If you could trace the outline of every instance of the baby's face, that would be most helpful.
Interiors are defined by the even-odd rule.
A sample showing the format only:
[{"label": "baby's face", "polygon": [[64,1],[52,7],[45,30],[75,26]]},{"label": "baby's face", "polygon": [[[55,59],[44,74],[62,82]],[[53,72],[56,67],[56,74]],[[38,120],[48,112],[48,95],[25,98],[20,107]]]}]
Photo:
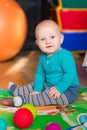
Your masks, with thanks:
[{"label": "baby's face", "polygon": [[42,26],[41,24],[40,28],[39,26],[36,32],[36,43],[41,50],[41,51],[47,53],[45,54],[50,55],[57,51],[59,49],[60,49],[63,39],[63,35],[59,33],[61,32],[60,31],[58,27],[56,26],[54,25],[56,24],[47,24]]}]

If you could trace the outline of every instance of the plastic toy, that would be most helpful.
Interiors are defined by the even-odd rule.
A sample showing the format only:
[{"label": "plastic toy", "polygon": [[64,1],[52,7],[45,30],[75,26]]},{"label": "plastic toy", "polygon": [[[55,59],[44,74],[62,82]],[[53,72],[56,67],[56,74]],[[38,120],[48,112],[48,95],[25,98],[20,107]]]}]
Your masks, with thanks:
[{"label": "plastic toy", "polygon": [[20,50],[23,47],[25,39],[26,39],[27,31],[27,20],[24,12],[17,2],[14,0],[0,0],[0,61],[4,61],[9,59],[16,55]]},{"label": "plastic toy", "polygon": [[0,119],[0,130],[6,130],[7,128],[7,124],[5,120],[4,119]]},{"label": "plastic toy", "polygon": [[14,113],[13,118],[14,124],[19,128],[24,129],[29,127],[32,123],[34,118],[33,119],[33,114],[32,113],[29,109],[25,108],[21,108],[19,109]]},{"label": "plastic toy", "polygon": [[34,117],[35,120],[37,113],[36,107],[31,104],[25,104],[21,107],[24,108],[25,108],[29,109],[32,113]]},{"label": "plastic toy", "polygon": [[57,123],[55,122],[51,122],[53,123],[49,123],[46,127],[45,130],[62,130],[61,126]]}]

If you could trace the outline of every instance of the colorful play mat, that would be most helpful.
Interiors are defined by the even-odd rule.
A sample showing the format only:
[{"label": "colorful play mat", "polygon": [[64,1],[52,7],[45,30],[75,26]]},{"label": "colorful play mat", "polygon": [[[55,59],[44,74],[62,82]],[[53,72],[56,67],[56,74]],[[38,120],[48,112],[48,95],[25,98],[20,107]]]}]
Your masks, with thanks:
[{"label": "colorful play mat", "polygon": [[[62,130],[87,130],[87,88],[85,87],[81,87],[80,90],[79,98],[73,103],[68,106],[64,107],[56,106],[37,107],[37,113],[38,113],[32,124],[29,128],[28,128],[24,130],[45,130],[46,126],[50,123],[54,122],[58,123],[61,127]],[[20,130],[20,129],[16,127],[13,121],[13,115],[14,113],[18,108],[13,107],[9,107],[0,105],[0,119],[4,119],[7,123],[8,127],[7,125],[7,130]],[[4,90],[0,90],[0,100],[7,97],[12,97],[12,95],[8,92],[10,91]]]}]

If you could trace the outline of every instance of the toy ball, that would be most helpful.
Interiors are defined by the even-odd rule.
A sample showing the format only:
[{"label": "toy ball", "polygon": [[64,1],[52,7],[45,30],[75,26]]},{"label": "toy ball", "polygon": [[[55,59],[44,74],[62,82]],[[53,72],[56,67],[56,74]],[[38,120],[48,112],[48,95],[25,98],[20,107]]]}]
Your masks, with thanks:
[{"label": "toy ball", "polygon": [[20,51],[24,44],[24,42],[26,38],[27,34],[27,19],[23,10],[18,3],[14,0],[0,0],[0,61],[4,61],[9,59],[13,57]]},{"label": "toy ball", "polygon": [[36,107],[31,104],[25,104],[21,107],[24,108],[25,108],[29,109],[32,113],[34,117],[35,120],[37,113]]},{"label": "toy ball", "polygon": [[29,127],[29,125],[30,127],[33,121],[33,116],[30,110],[29,110],[25,108],[21,108],[19,109],[14,113],[13,118],[14,124],[19,128],[24,129]]},{"label": "toy ball", "polygon": [[57,123],[55,122],[51,122],[53,123],[49,123],[46,127],[45,130],[62,130],[61,126]]},{"label": "toy ball", "polygon": [[0,120],[0,130],[6,130],[7,128],[7,124],[5,120],[1,119]]}]

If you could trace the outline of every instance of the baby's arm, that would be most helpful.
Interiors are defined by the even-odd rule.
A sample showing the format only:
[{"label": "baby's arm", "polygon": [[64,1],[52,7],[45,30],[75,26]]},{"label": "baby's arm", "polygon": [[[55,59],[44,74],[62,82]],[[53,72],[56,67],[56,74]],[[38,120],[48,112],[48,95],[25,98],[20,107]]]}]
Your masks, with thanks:
[{"label": "baby's arm", "polygon": [[59,92],[54,85],[52,88],[51,86],[49,93],[49,97],[53,96],[54,98],[55,99],[59,98],[61,94]]}]

